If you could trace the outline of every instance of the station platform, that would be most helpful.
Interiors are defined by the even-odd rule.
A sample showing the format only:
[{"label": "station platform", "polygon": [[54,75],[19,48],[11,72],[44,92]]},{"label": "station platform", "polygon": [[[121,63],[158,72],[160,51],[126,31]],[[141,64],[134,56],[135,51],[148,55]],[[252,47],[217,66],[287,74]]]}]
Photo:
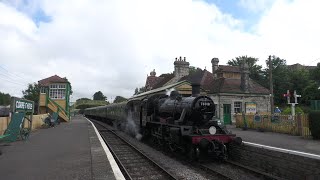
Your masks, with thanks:
[{"label": "station platform", "polygon": [[114,159],[111,160],[100,141],[98,136],[96,133],[94,128],[91,123],[81,116],[77,116],[72,118],[71,122],[67,123],[62,123],[53,128],[44,129],[40,129],[32,133],[27,141],[19,141],[5,145],[1,144],[2,155],[0,155],[0,179],[12,180],[21,179],[43,180],[48,179],[69,179],[83,179],[87,180],[94,179],[107,179],[109,180],[118,179],[113,171],[114,167]]},{"label": "station platform", "polygon": [[296,136],[278,133],[268,132],[260,132],[256,130],[243,130],[240,128],[236,128],[235,125],[227,125],[227,129],[231,131],[238,136],[241,137],[244,142],[248,142],[253,143],[280,148],[306,153],[317,154],[315,155],[320,155],[320,140],[307,139],[300,136]]}]

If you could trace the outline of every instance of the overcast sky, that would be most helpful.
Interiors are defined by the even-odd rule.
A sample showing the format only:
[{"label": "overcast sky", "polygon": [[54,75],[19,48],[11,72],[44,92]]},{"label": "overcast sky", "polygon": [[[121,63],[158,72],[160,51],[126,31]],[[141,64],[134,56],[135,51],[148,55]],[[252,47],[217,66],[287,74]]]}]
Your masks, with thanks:
[{"label": "overcast sky", "polygon": [[16,96],[22,96],[21,91],[26,88],[28,84],[56,74],[62,77],[67,77],[72,85],[74,93],[72,97],[73,101],[81,97],[92,98],[93,93],[100,90],[110,99],[118,95],[129,97],[134,93],[134,88],[144,86],[147,74],[152,70],[156,70],[157,74],[173,72],[174,58],[179,56],[186,57],[190,65],[211,71],[211,59],[217,56],[220,60],[220,64],[226,64],[228,60],[239,56],[246,55],[259,58],[259,64],[265,65],[265,59],[271,54],[287,60],[287,64],[299,63],[306,65],[316,65],[320,57],[319,45],[320,41],[320,25],[319,21],[320,13],[320,0],[286,0],[282,1],[264,0],[241,0],[237,1],[211,0],[95,0],[1,0],[0,8],[0,91]]}]

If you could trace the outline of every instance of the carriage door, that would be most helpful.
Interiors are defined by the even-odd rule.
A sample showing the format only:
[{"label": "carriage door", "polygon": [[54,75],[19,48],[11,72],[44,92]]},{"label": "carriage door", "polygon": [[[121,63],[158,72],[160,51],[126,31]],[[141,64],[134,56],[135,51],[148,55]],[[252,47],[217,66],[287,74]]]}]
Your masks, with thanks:
[{"label": "carriage door", "polygon": [[223,104],[223,112],[224,124],[231,124],[231,104]]}]

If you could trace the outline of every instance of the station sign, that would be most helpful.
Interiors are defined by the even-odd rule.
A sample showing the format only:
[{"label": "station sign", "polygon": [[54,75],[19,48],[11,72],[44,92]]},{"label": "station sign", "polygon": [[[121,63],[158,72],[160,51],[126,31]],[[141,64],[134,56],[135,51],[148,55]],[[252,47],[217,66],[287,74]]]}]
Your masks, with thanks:
[{"label": "station sign", "polygon": [[32,101],[20,98],[14,97],[12,97],[11,100],[11,112],[21,112],[30,113],[34,113],[34,101]]}]

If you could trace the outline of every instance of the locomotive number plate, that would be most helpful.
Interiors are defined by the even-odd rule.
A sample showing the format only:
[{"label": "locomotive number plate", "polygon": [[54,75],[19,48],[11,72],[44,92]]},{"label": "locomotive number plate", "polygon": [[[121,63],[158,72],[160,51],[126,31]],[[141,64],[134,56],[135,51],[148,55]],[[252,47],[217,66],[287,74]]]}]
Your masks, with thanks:
[{"label": "locomotive number plate", "polygon": [[200,105],[203,106],[210,106],[212,104],[210,102],[200,101]]}]

